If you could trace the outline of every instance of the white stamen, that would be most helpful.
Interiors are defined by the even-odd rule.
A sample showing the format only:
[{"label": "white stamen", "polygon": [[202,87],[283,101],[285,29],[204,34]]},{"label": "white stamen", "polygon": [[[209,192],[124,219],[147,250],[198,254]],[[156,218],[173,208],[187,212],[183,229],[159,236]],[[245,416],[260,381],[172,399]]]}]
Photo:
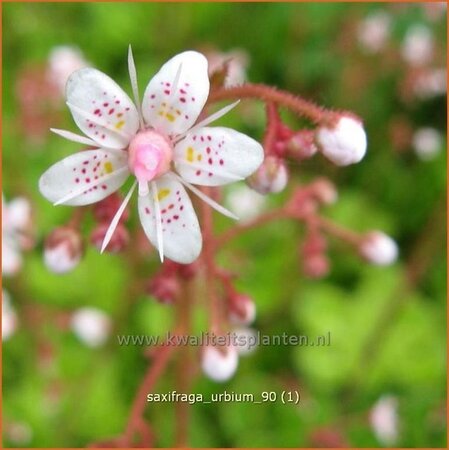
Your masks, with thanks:
[{"label": "white stamen", "polygon": [[88,138],[69,131],[58,129],[50,128],[50,131],[70,141],[78,143],[96,147],[99,147],[99,144],[93,140]]},{"label": "white stamen", "polygon": [[175,95],[178,85],[182,69],[182,62],[179,66],[172,84],[172,89],[170,97],[170,99]]},{"label": "white stamen", "polygon": [[87,190],[99,185],[104,182],[124,172],[124,171],[128,171],[128,166],[126,165],[111,173],[99,178],[93,182],[87,187],[84,186],[77,189],[68,194],[64,197],[54,203],[53,206],[57,206],[62,204],[82,194],[87,191]]},{"label": "white stamen", "polygon": [[143,130],[145,127],[142,114],[140,98],[138,86],[136,69],[133,56],[131,45],[129,45],[128,54],[128,67],[131,85],[133,93],[134,99],[135,104],[138,112],[139,117],[140,127]]},{"label": "white stamen", "polygon": [[152,194],[155,206],[156,229],[157,241],[157,245],[160,258],[161,262],[165,261],[164,260],[163,247],[163,238],[162,223],[162,219],[160,205],[158,197],[157,188],[157,184],[153,181],[151,185]]},{"label": "white stamen", "polygon": [[96,116],[90,113],[85,111],[69,102],[66,102],[67,106],[81,116],[86,119],[93,123],[106,129],[118,135],[126,140],[124,147],[130,142],[131,138],[129,134],[122,131],[117,130],[111,125],[104,121],[100,119]]},{"label": "white stamen", "polygon": [[103,253],[105,249],[109,243],[115,230],[124,211],[134,191],[138,181],[135,181],[132,186],[122,203],[117,211],[110,224],[104,238],[101,248],[100,253]]},{"label": "white stamen", "polygon": [[231,104],[226,106],[214,113],[191,128],[185,132],[178,136],[176,136],[176,140],[175,145],[180,141],[186,137],[186,135],[194,132],[203,127],[204,127],[217,120],[226,114],[240,103],[240,100],[238,100]]},{"label": "white stamen", "polygon": [[235,220],[239,220],[239,218],[231,212],[213,200],[201,191],[183,179],[175,173],[171,172],[171,173],[178,181],[189,189],[202,200],[205,202],[217,211],[226,216]]},{"label": "white stamen", "polygon": [[212,168],[209,166],[198,164],[193,162],[189,162],[182,160],[178,160],[174,162],[177,166],[179,164],[196,169],[201,170],[207,173],[211,173],[214,175],[226,178],[231,181],[241,181],[245,179],[237,175],[232,174],[217,167]]},{"label": "white stamen", "polygon": [[139,182],[139,187],[138,192],[139,196],[144,196],[148,195],[149,191],[148,184],[149,183],[145,181],[143,182]]}]

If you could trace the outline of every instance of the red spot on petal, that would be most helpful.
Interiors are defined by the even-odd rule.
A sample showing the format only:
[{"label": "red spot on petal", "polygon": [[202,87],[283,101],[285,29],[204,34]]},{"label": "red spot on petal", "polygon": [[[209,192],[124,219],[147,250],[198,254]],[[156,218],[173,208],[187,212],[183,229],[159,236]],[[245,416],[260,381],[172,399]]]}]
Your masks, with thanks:
[{"label": "red spot on petal", "polygon": [[170,90],[166,89],[165,91],[164,89],[164,93],[167,95],[171,94],[170,93]]},{"label": "red spot on petal", "polygon": [[80,181],[79,177],[78,179],[77,177],[75,180],[76,183],[79,183]]},{"label": "red spot on petal", "polygon": [[196,171],[196,176],[199,176],[201,173],[201,171],[199,170]]},{"label": "red spot on petal", "polygon": [[225,164],[224,163],[223,159],[220,159],[219,164],[221,165]]},{"label": "red spot on petal", "polygon": [[179,216],[178,215],[174,215],[173,218],[174,220],[178,220],[179,218]]},{"label": "red spot on petal", "polygon": [[99,115],[100,113],[100,109],[96,109],[94,112],[95,115]]},{"label": "red spot on petal", "polygon": [[116,100],[115,103],[115,104],[119,105],[117,104],[120,104],[120,100]]},{"label": "red spot on petal", "polygon": [[211,153],[211,149],[212,148],[208,147],[206,149],[207,154],[210,154]]},{"label": "red spot on petal", "polygon": [[91,179],[90,181],[90,178],[87,178],[85,179],[86,183],[90,183]]},{"label": "red spot on petal", "polygon": [[106,102],[102,105],[105,107],[108,107],[109,105],[110,104]]},{"label": "red spot on petal", "polygon": [[112,108],[111,108],[108,113],[109,115],[113,114],[115,110]]},{"label": "red spot on petal", "polygon": [[86,174],[86,169],[84,168],[80,171],[84,174]]},{"label": "red spot on petal", "polygon": [[183,97],[181,97],[180,100],[183,104],[184,103],[186,102],[186,99]]},{"label": "red spot on petal", "polygon": [[103,185],[101,186],[103,190],[106,190],[107,189],[107,185]]},{"label": "red spot on petal", "polygon": [[209,165],[212,165],[213,163],[213,162],[212,158],[209,158],[208,161]]},{"label": "red spot on petal", "polygon": [[180,93],[185,94],[187,93],[184,89],[180,89]]}]

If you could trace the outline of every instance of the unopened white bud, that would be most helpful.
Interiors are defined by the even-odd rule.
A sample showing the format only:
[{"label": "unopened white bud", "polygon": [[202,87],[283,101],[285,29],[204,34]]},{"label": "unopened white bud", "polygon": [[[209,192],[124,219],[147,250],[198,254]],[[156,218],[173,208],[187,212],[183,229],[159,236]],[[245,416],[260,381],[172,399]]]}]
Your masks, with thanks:
[{"label": "unopened white bud", "polygon": [[424,161],[429,161],[433,159],[437,156],[440,151],[442,147],[442,139],[441,135],[438,130],[428,127],[418,129],[414,134],[412,141],[415,152],[420,159]]},{"label": "unopened white bud", "polygon": [[2,340],[8,340],[14,333],[17,327],[17,316],[11,304],[9,294],[4,290],[2,290]]},{"label": "unopened white bud", "polygon": [[103,312],[95,308],[90,307],[86,307],[78,310],[74,313],[71,319],[71,328],[80,340],[90,347],[97,347],[102,345],[108,338],[110,331],[111,325],[109,317]]},{"label": "unopened white bud", "polygon": [[409,64],[413,66],[422,66],[430,62],[433,56],[434,40],[431,30],[427,26],[421,25],[414,25],[408,30],[403,42],[401,52],[403,59]]},{"label": "unopened white bud", "polygon": [[265,205],[266,199],[265,197],[247,186],[243,184],[241,185],[231,187],[229,192],[226,196],[225,201],[230,210],[234,212],[238,216],[240,220],[246,221],[254,218],[262,211]]},{"label": "unopened white bud", "polygon": [[377,438],[382,445],[387,446],[394,446],[398,439],[398,421],[397,410],[398,402],[396,398],[391,396],[382,396],[376,403],[370,411],[370,424]]},{"label": "unopened white bud", "polygon": [[286,187],[288,180],[288,173],[287,168],[283,160],[274,156],[267,156],[262,164],[254,174],[246,180],[250,187],[261,194],[276,193],[281,192]]},{"label": "unopened white bud", "polygon": [[225,347],[212,346],[211,345],[204,347],[201,362],[202,369],[206,376],[215,381],[222,382],[229,380],[233,376],[237,369],[238,365],[238,353],[235,347],[231,346]]},{"label": "unopened white bud", "polygon": [[367,139],[365,131],[361,122],[354,118],[346,116],[342,116],[334,126],[323,126],[318,129],[316,133],[316,137],[317,143],[323,155],[335,164],[339,166],[344,166],[357,163],[363,158],[366,152],[367,144]]},{"label": "unopened white bud", "polygon": [[256,332],[254,329],[245,327],[238,327],[231,330],[234,335],[234,339],[235,347],[239,355],[244,356],[248,355],[252,353],[256,350],[257,338]]},{"label": "unopened white bud", "polygon": [[47,238],[44,247],[44,262],[47,268],[52,272],[60,274],[68,272],[74,269],[79,263],[83,254],[83,246],[81,237],[78,231],[70,227],[61,227],[54,230]]},{"label": "unopened white bud", "polygon": [[394,263],[398,256],[398,248],[396,243],[392,238],[380,231],[373,231],[364,236],[359,247],[360,254],[368,261],[377,265],[388,265]]}]

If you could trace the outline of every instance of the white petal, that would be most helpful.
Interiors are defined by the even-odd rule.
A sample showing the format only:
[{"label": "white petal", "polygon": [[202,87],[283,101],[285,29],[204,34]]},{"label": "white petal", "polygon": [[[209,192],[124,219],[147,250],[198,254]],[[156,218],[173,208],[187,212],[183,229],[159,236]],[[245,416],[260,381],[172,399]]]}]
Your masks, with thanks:
[{"label": "white petal", "polygon": [[74,119],[80,129],[89,137],[102,146],[118,149],[122,149],[126,147],[131,137],[135,134],[139,127],[139,121],[137,109],[127,94],[109,77],[103,73],[93,68],[84,68],[73,73],[68,80],[66,88],[66,97]]},{"label": "white petal", "polygon": [[[193,262],[200,255],[202,244],[202,238],[199,225],[198,220],[189,197],[181,184],[170,175],[165,175],[156,181],[158,196],[161,210],[162,228],[163,254],[168,258],[176,262],[186,264]],[[147,236],[154,246],[158,247],[157,231],[156,206],[151,194],[144,196],[139,196],[138,202],[139,214],[142,225]]]},{"label": "white petal", "polygon": [[77,206],[90,204],[101,200],[117,190],[126,180],[129,175],[127,164],[127,152],[109,151],[98,149],[76,153],[53,165],[40,177],[39,186],[42,195],[53,203]]},{"label": "white petal", "polygon": [[217,186],[227,184],[247,177],[257,170],[263,160],[263,148],[258,142],[243,134],[227,128],[219,127],[206,127],[192,133],[188,133],[185,139],[178,143],[175,147],[174,157],[176,169],[183,179],[194,184],[209,186]]},{"label": "white petal", "polygon": [[177,55],[168,61],[150,81],[145,91],[142,109],[143,115],[147,124],[169,135],[177,135],[186,131],[195,123],[205,104],[209,93],[209,82],[206,58],[202,54],[192,51],[188,51]]}]

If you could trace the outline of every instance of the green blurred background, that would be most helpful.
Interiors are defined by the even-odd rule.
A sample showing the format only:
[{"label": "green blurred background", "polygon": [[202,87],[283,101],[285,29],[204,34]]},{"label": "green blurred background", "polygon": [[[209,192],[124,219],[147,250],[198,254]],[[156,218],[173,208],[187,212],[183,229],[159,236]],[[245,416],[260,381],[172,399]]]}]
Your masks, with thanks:
[{"label": "green blurred background", "polygon": [[[128,44],[132,44],[142,92],[149,79],[168,58],[185,49],[245,50],[249,56],[248,79],[297,93],[331,108],[352,110],[364,119],[369,141],[368,154],[359,165],[336,169],[319,156],[301,165],[291,164],[292,178],[303,182],[322,174],[331,178],[339,189],[339,202],[324,212],[334,220],[359,232],[379,228],[396,238],[400,247],[400,261],[392,267],[378,268],[364,264],[341,242],[331,241],[332,273],[322,280],[307,280],[301,273],[297,248],[302,236],[300,227],[291,223],[276,223],[239,238],[223,255],[223,264],[239,268],[239,289],[253,296],[259,309],[255,328],[266,334],[333,334],[331,347],[262,347],[240,362],[237,374],[227,385],[218,385],[200,375],[194,385],[194,392],[253,392],[299,388],[302,395],[301,405],[228,403],[192,406],[191,447],[220,446],[225,447],[382,446],[369,423],[369,412],[381,396],[392,395],[398,402],[399,439],[393,444],[403,447],[446,447],[446,214],[446,94],[414,97],[409,86],[411,69],[401,58],[400,49],[409,28],[420,23],[432,32],[435,51],[425,68],[446,68],[446,13],[437,16],[422,4],[341,4],[337,3],[269,4],[9,3],[3,4],[3,190],[7,199],[23,194],[32,200],[37,247],[26,254],[21,274],[3,281],[19,318],[18,332],[3,345],[3,417],[4,445],[12,447],[79,447],[122,433],[133,397],[148,364],[139,347],[118,347],[113,335],[103,348],[90,349],[56,322],[57,315],[84,306],[96,306],[111,315],[115,333],[164,333],[171,325],[172,309],[157,303],[134,287],[158,267],[153,257],[135,270],[125,255],[100,255],[92,247],[76,271],[61,277],[47,271],[42,262],[42,240],[49,231],[70,217],[71,208],[53,207],[38,194],[37,182],[44,169],[75,150],[76,146],[46,132],[37,139],[30,135],[19,100],[18,81],[28,69],[37,74],[56,45],[76,45],[93,65],[110,75],[129,92],[126,58]],[[390,18],[390,33],[381,51],[366,51],[357,36],[365,18],[384,11]],[[157,447],[172,445],[174,406],[167,403],[148,407],[147,414],[157,435]],[[259,106],[231,114],[220,121],[261,140],[264,128],[263,108]],[[413,149],[412,132],[422,127],[432,127],[443,136],[438,153],[424,161]],[[52,107],[56,122],[49,125],[77,131],[62,101]],[[174,388],[172,370],[156,388],[164,393]],[[288,191],[268,199],[270,206],[282,203],[288,196]],[[296,127],[304,123],[286,114],[285,121]],[[230,225],[228,219],[219,219],[222,229]],[[132,224],[138,226],[133,210]]]}]

